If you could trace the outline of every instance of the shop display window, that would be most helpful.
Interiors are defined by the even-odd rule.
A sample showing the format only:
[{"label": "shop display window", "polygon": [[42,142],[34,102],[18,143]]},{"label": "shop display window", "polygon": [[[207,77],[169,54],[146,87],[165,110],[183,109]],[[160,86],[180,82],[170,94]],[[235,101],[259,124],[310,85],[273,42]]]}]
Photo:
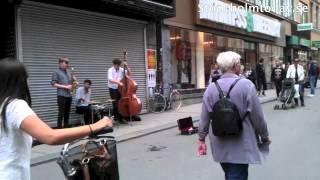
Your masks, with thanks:
[{"label": "shop display window", "polygon": [[176,84],[176,88],[184,89],[191,88],[195,88],[196,84],[196,79],[195,75],[196,69],[195,70],[196,64],[196,33],[193,31],[179,28],[175,28],[171,27],[170,29],[171,57],[171,77],[172,83]]}]

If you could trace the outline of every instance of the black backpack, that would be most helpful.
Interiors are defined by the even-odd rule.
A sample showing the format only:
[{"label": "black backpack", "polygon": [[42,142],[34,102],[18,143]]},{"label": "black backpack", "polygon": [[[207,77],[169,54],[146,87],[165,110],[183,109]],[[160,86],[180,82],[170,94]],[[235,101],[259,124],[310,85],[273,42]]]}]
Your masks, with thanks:
[{"label": "black backpack", "polygon": [[219,85],[218,82],[214,82],[219,92],[219,99],[213,106],[211,114],[210,114],[212,122],[211,124],[212,126],[212,131],[215,136],[234,136],[240,134],[242,130],[242,123],[248,112],[245,114],[243,118],[241,118],[239,111],[235,104],[230,100],[230,93],[233,88],[240,79],[239,77],[230,87],[229,90],[226,95],[224,94]]}]

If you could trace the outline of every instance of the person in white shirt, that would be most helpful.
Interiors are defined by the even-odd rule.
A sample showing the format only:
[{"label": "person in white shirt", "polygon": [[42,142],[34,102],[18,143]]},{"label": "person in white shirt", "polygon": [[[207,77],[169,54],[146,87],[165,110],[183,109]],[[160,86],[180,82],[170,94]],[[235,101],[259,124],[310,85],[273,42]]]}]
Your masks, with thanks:
[{"label": "person in white shirt", "polygon": [[295,57],[294,62],[292,65],[290,65],[287,71],[286,78],[290,78],[294,80],[295,82],[296,91],[298,91],[297,95],[295,95],[294,100],[296,105],[298,105],[298,97],[300,97],[300,100],[301,106],[305,106],[304,99],[304,84],[305,72],[303,66],[299,64],[300,59],[296,58]]},{"label": "person in white shirt", "polygon": [[85,81],[84,79],[84,83],[83,87],[79,87],[77,90],[76,95],[76,112],[79,114],[83,114],[84,116],[84,120],[86,125],[94,121],[92,121],[91,112],[91,107],[90,103],[91,99],[91,91],[92,93],[91,87],[92,83],[91,80],[86,79]]},{"label": "person in white shirt", "polygon": [[[113,113],[115,120],[115,121],[119,121],[119,123],[125,124],[127,123],[123,118],[118,112],[118,101],[120,100],[121,96],[120,92],[118,90],[118,86],[122,86],[121,80],[124,78],[124,70],[121,66],[121,60],[117,58],[116,57],[113,61],[113,65],[108,71],[108,84],[110,96],[113,101]],[[128,69],[126,73],[127,73],[130,77],[131,73],[130,69],[127,65]]]},{"label": "person in white shirt", "polygon": [[24,65],[17,60],[12,58],[8,58],[0,60],[0,142],[0,180],[30,180],[30,163],[31,157],[32,137],[43,143],[53,145],[63,144],[89,135],[99,131],[107,127],[112,127],[112,121],[107,117],[105,117],[96,123],[79,127],[62,129],[52,129],[42,120],[41,120],[31,108],[31,99],[27,79],[27,73]]}]

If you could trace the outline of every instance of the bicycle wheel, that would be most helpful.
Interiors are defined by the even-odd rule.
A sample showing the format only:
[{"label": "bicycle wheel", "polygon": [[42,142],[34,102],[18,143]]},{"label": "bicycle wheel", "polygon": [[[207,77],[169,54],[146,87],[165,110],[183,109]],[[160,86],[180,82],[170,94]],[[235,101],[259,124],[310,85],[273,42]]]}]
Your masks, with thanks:
[{"label": "bicycle wheel", "polygon": [[181,94],[177,91],[173,91],[170,96],[170,106],[172,110],[178,110],[182,105],[182,101]]},{"label": "bicycle wheel", "polygon": [[159,113],[164,111],[166,107],[166,100],[164,96],[158,93],[155,93],[154,96],[154,98],[152,98],[152,102],[148,101],[150,102],[149,107],[150,105],[150,110],[155,113]]}]

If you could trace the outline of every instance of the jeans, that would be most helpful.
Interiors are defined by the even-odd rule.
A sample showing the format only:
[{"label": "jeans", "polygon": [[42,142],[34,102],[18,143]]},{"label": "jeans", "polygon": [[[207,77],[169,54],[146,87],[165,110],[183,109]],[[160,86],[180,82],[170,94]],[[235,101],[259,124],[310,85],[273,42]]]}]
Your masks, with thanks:
[{"label": "jeans", "polygon": [[72,97],[68,97],[58,96],[57,100],[58,102],[58,117],[57,128],[62,128],[62,122],[63,120],[64,122],[64,126],[65,128],[69,127],[69,117],[71,104],[72,100]]},{"label": "jeans", "polygon": [[310,86],[310,94],[314,95],[315,93],[315,84],[317,77],[318,76],[310,76],[309,82]]},{"label": "jeans", "polygon": [[248,178],[248,169],[249,165],[247,164],[241,164],[225,163],[221,163],[221,166],[225,174],[225,180],[247,180]]}]

